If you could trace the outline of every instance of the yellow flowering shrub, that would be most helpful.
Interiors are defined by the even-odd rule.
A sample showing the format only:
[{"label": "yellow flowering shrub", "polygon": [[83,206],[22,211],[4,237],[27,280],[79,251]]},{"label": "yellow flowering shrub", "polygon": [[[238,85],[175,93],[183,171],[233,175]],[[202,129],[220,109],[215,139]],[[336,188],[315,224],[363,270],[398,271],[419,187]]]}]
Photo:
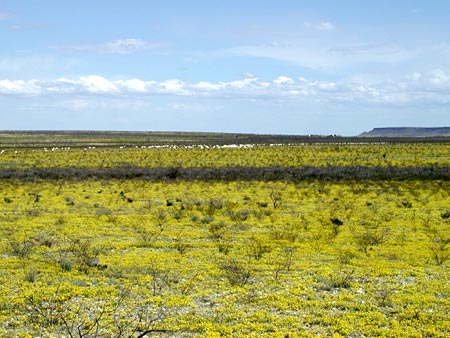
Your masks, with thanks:
[{"label": "yellow flowering shrub", "polygon": [[[0,197],[0,335],[21,337],[98,336],[136,337],[147,332],[161,336],[240,337],[308,337],[319,336],[342,337],[380,336],[399,337],[446,337],[450,335],[450,272],[450,182],[445,180],[327,180],[313,179],[305,181],[212,181],[78,180],[1,180]],[[325,145],[315,146],[260,147],[245,149],[190,149],[74,150],[41,154],[37,151],[23,154],[23,159],[1,158],[1,167],[112,165],[120,158],[135,165],[228,166],[238,159],[244,165],[302,165],[311,161],[318,165],[355,163],[348,156],[363,165],[379,165],[386,159],[397,165],[449,164],[448,148],[438,145]]]}]

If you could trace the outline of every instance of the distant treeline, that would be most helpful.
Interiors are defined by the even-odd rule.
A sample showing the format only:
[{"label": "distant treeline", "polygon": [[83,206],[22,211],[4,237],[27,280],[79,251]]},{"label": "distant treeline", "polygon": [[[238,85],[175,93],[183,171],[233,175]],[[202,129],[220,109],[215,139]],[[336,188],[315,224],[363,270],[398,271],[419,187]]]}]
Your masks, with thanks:
[{"label": "distant treeline", "polygon": [[327,180],[406,180],[410,179],[429,180],[439,179],[444,180],[450,180],[450,167],[436,166],[403,167],[389,166],[385,167],[379,166],[374,167],[360,166],[327,166],[323,167],[313,166],[305,166],[301,167],[228,167],[186,168],[164,167],[157,168],[149,167],[125,167],[103,168],[45,168],[23,169],[0,169],[0,180],[84,180],[89,179],[100,180],[117,179],[124,180],[129,179],[155,181],[186,180],[215,181],[250,181],[254,180],[263,181],[296,181],[320,179]]}]

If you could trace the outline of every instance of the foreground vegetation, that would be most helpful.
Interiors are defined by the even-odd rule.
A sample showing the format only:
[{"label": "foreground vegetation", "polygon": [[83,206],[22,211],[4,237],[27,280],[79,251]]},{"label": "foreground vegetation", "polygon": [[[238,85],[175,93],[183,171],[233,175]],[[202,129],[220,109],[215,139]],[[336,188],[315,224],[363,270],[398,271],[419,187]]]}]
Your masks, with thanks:
[{"label": "foreground vegetation", "polygon": [[[450,181],[432,176],[373,179],[329,178],[256,177],[244,180],[222,179],[201,180],[180,176],[146,180],[139,176],[101,179],[68,175],[51,179],[10,177],[1,179],[0,222],[0,333],[8,337],[93,337],[196,336],[301,337],[324,336],[367,337],[446,337],[450,335],[450,272]],[[262,160],[286,169],[298,152],[302,154],[315,153],[318,167],[329,168],[338,159],[347,160],[339,154],[355,153],[359,159],[372,156],[383,162],[387,157],[400,168],[419,166],[446,168],[449,158],[442,145],[407,144],[403,145],[367,145],[259,147],[257,151]],[[173,160],[171,151],[180,151],[178,170],[189,169],[199,156],[216,158],[214,167],[226,167],[236,158],[257,168],[254,149],[160,149],[92,149],[85,152],[108,162],[120,151],[142,169],[138,159],[147,158],[149,164],[159,153],[161,167]],[[60,167],[63,162],[87,170],[112,167],[93,160],[86,165],[76,151],[65,151],[42,162],[43,151],[31,151],[22,157],[23,165],[17,165],[12,154],[5,162],[0,156],[3,169],[16,173],[24,169]],[[280,155],[280,150],[292,155],[289,160]],[[327,164],[320,154],[326,154]]]}]

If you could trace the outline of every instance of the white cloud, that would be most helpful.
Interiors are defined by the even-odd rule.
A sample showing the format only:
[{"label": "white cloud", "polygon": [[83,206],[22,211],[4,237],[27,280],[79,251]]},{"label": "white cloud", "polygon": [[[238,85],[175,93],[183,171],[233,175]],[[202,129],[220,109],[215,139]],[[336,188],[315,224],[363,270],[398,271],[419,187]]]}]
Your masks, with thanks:
[{"label": "white cloud", "polygon": [[104,45],[107,52],[116,53],[127,53],[139,50],[159,47],[162,45],[159,43],[152,43],[139,39],[131,38],[127,38],[129,39],[116,40],[108,42]]},{"label": "white cloud", "polygon": [[0,80],[0,94],[4,94],[27,95],[37,95],[41,93],[42,89],[38,81],[34,80],[28,81],[18,80],[14,81],[8,80]]},{"label": "white cloud", "polygon": [[62,46],[53,46],[52,48],[65,50],[75,52],[92,52],[96,53],[117,54],[127,54],[138,51],[152,49],[160,48],[166,46],[166,43],[160,42],[153,42],[140,39],[132,38],[128,38],[126,39],[121,39],[115,40],[100,44],[86,45]]},{"label": "white cloud", "polygon": [[302,77],[296,79],[283,75],[278,77],[271,81],[265,81],[255,77],[225,82],[213,82],[203,81],[195,83],[191,83],[175,79],[171,79],[163,81],[147,81],[140,79],[110,80],[98,75],[83,76],[78,79],[61,78],[49,81],[41,80],[0,80],[0,95],[37,96],[58,95],[79,106],[83,105],[83,98],[110,97],[119,100],[134,97],[136,101],[143,100],[148,96],[162,95],[199,98],[265,100],[275,99],[322,102],[358,102],[368,104],[385,104],[434,103],[450,102],[450,72],[444,69],[438,68],[425,73],[416,72],[396,80],[382,81],[369,84],[365,81],[348,80],[334,81],[319,81],[309,80]]},{"label": "white cloud", "polygon": [[202,81],[193,85],[194,88],[200,90],[200,91],[211,92],[218,91],[223,88],[223,84],[219,83],[213,83]]},{"label": "white cloud", "polygon": [[241,89],[252,88],[256,88],[260,86],[261,82],[258,78],[246,78],[242,80],[241,80],[226,82],[220,82],[224,88],[230,88]]},{"label": "white cloud", "polygon": [[146,91],[146,82],[139,79],[133,79],[129,80],[120,80],[116,81],[116,84],[123,88],[132,92],[143,93],[147,92]]},{"label": "white cloud", "polygon": [[447,74],[444,70],[440,69],[435,69],[437,70],[432,71],[429,77],[429,79],[430,83],[438,87],[443,87],[448,88],[450,85],[450,74]]},{"label": "white cloud", "polygon": [[116,85],[111,82],[100,76],[92,75],[85,77],[81,77],[79,83],[86,88],[89,92],[94,93],[113,93],[118,91]]},{"label": "white cloud", "polygon": [[313,23],[305,22],[304,25],[306,28],[318,30],[327,31],[337,30],[338,29],[336,25],[330,22],[321,22]]},{"label": "white cloud", "polygon": [[293,84],[294,82],[292,78],[285,76],[280,76],[272,82],[278,85]]},{"label": "white cloud", "polygon": [[251,73],[245,72],[241,74],[244,78],[255,78],[255,76]]},{"label": "white cloud", "polygon": [[168,94],[179,95],[191,95],[191,93],[186,87],[185,83],[177,79],[172,79],[161,82],[156,86],[158,91],[162,93]]}]

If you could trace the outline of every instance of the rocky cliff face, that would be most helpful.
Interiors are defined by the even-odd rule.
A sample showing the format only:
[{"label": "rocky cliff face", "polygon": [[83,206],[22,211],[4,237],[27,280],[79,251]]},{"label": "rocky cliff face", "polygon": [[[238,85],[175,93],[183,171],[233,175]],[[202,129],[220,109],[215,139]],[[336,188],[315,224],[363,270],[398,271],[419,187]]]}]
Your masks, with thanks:
[{"label": "rocky cliff face", "polygon": [[394,127],[390,128],[375,128],[368,132],[364,132],[358,136],[365,137],[436,137],[445,136],[450,137],[450,127],[425,128],[403,127]]}]

